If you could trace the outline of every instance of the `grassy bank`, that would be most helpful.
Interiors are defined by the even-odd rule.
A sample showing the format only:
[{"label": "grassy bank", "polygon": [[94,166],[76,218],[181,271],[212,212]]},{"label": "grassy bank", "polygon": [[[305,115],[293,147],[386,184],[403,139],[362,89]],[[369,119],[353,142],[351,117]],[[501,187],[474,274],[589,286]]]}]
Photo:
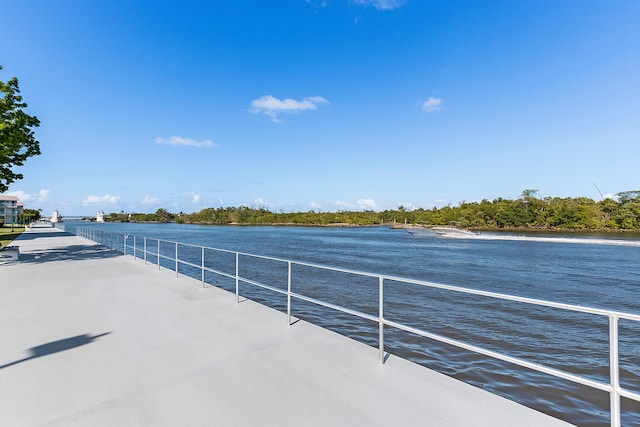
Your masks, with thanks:
[{"label": "grassy bank", "polygon": [[0,227],[0,247],[4,247],[7,246],[21,234],[25,231],[24,227],[13,227],[13,231],[11,227]]}]

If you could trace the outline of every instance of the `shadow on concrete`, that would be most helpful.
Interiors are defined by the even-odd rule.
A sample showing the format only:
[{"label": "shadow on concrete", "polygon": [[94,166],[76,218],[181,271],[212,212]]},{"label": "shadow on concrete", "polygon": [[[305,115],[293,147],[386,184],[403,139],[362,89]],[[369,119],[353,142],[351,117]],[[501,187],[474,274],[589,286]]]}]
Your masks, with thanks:
[{"label": "shadow on concrete", "polygon": [[53,228],[52,231],[24,232],[17,237],[14,243],[19,243],[19,241],[32,240],[40,238],[57,237],[65,237],[74,236],[72,233],[64,231],[53,231]]},{"label": "shadow on concrete", "polygon": [[111,332],[106,332],[98,335],[91,336],[84,334],[51,342],[28,349],[29,356],[1,366],[0,369],[2,369],[37,358],[72,349],[91,343],[100,337],[113,333]]},{"label": "shadow on concrete", "polygon": [[106,259],[122,255],[114,250],[108,247],[97,245],[72,245],[58,248],[54,248],[38,251],[21,253],[18,260],[13,263],[32,263],[36,264],[54,261],[77,260]]}]

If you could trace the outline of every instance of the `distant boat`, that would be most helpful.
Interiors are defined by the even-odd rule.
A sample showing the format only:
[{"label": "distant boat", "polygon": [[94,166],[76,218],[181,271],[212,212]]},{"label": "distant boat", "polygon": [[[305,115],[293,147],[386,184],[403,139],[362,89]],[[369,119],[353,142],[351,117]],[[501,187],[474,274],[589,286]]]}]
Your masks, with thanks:
[{"label": "distant boat", "polygon": [[455,238],[461,238],[477,236],[478,234],[470,231],[463,228],[458,221],[451,221],[448,226],[419,227],[421,226],[406,228],[409,233],[416,235],[431,235],[435,234],[442,237]]},{"label": "distant boat", "polygon": [[50,222],[53,224],[57,223],[62,222],[62,218],[59,214],[59,211],[57,210],[53,210],[53,212],[50,218]]},{"label": "distant boat", "polygon": [[442,226],[432,227],[431,230],[443,237],[467,237],[476,236],[477,234],[461,227],[460,223],[456,221],[452,221],[448,226]]}]

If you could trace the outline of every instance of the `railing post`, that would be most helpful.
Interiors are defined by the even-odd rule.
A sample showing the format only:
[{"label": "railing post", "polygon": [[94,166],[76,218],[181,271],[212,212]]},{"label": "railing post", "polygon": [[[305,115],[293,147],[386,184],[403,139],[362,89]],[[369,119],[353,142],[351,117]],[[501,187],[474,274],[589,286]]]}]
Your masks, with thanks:
[{"label": "railing post", "polygon": [[143,243],[144,256],[143,254],[144,261],[145,266],[147,262],[147,239],[145,235]]},{"label": "railing post", "polygon": [[175,263],[176,277],[179,277],[179,273],[178,254],[178,242],[176,242],[175,245]]},{"label": "railing post", "polygon": [[291,325],[291,307],[292,275],[292,262],[288,260],[288,277],[287,298],[287,313],[288,325]]},{"label": "railing post", "polygon": [[157,245],[157,258],[158,270],[160,270],[160,241],[158,238]]},{"label": "railing post", "polygon": [[619,318],[615,315],[609,315],[610,355],[610,384],[612,388],[610,395],[610,425],[613,427],[621,427],[620,397],[619,368],[619,356],[618,347],[619,337],[618,322]]},{"label": "railing post", "polygon": [[136,235],[134,235],[133,238],[133,252],[134,262],[136,259],[136,245],[137,247],[136,240]]},{"label": "railing post", "polygon": [[123,253],[125,257],[127,254],[127,243],[128,235],[126,234],[124,235],[123,236]]},{"label": "railing post", "polygon": [[235,253],[236,257],[235,262],[235,266],[236,294],[236,303],[239,303],[239,253],[237,252]]},{"label": "railing post", "polygon": [[204,247],[201,247],[201,272],[202,288],[204,288],[205,280],[205,251]]},{"label": "railing post", "polygon": [[379,355],[380,363],[384,365],[384,302],[384,278],[379,276]]}]

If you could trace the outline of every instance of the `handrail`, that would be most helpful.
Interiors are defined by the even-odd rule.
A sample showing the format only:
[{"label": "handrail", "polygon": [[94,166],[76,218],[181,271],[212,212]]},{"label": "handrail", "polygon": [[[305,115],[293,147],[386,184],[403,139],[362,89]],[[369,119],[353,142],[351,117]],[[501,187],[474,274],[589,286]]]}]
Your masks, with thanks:
[{"label": "handrail", "polygon": [[[382,365],[385,360],[384,327],[388,326],[486,356],[584,385],[610,394],[610,426],[620,427],[621,420],[620,401],[622,396],[640,403],[640,393],[623,388],[619,382],[618,321],[622,319],[640,322],[640,315],[618,311],[595,308],[516,296],[381,274],[295,261],[280,258],[159,239],[150,239],[157,241],[157,252],[150,251],[146,237],[141,237],[143,241],[143,256],[137,256],[138,236],[125,234],[121,242],[118,234],[114,246],[113,233],[109,233],[109,239],[105,238],[105,231],[89,227],[78,227],[76,235],[117,250],[122,245],[122,253],[127,256],[127,249],[131,249],[130,254],[136,259],[142,257],[147,263],[147,254],[157,258],[158,268],[161,268],[161,258],[175,264],[176,275],[179,276],[179,266],[184,265],[201,270],[201,279],[203,288],[205,283],[205,271],[236,280],[236,301],[240,298],[239,283],[244,283],[287,296],[287,322],[291,326],[291,300],[295,299],[307,302],[378,323],[379,327],[379,359]],[[610,362],[609,383],[603,383],[568,372],[501,353],[390,320],[384,317],[384,281],[399,282],[454,292],[462,293],[599,316],[608,318],[609,326],[609,354]],[[332,271],[366,277],[377,278],[379,282],[378,315],[376,316],[308,296],[292,290],[292,265]],[[287,290],[282,289],[239,275],[239,261],[241,256],[279,262],[287,264]],[[205,266],[205,250],[231,254],[235,255],[235,273],[233,274]],[[179,258],[179,250],[181,246],[200,249],[201,264]],[[173,257],[160,253],[161,243],[175,245],[175,252]],[[133,245],[128,244],[129,239],[133,239]]]}]

